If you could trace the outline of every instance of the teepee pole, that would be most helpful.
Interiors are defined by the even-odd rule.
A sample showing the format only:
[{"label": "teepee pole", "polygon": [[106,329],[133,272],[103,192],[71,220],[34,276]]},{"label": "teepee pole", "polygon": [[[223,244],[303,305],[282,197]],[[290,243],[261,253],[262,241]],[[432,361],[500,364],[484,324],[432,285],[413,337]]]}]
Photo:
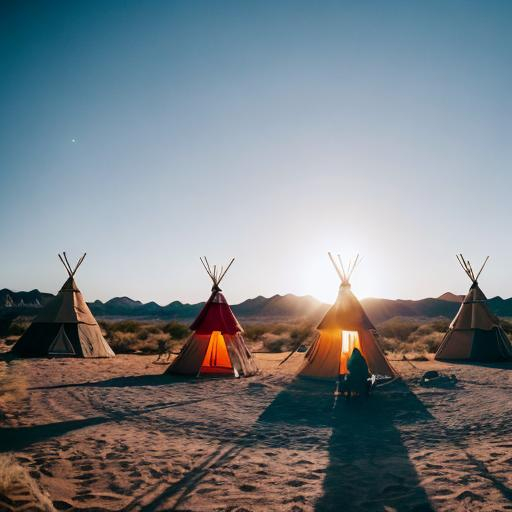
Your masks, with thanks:
[{"label": "teepee pole", "polygon": [[489,256],[487,256],[483,264],[482,265],[482,266],[475,279],[475,281],[477,281],[485,266],[489,258]]},{"label": "teepee pole", "polygon": [[468,259],[467,261],[468,267],[469,267],[472,280],[475,281],[475,277],[473,269]]},{"label": "teepee pole", "polygon": [[339,253],[337,256],[342,272],[343,276],[343,277],[344,282],[347,278],[347,275],[340,255]]},{"label": "teepee pole", "polygon": [[69,277],[72,277],[71,271],[68,268],[65,262],[60,253],[59,252],[58,256],[61,261],[67,272]]},{"label": "teepee pole", "polygon": [[226,268],[221,275],[219,279],[219,285],[220,283],[224,277],[234,261],[235,261],[235,258],[232,258],[232,259]]},{"label": "teepee pole", "polygon": [[213,282],[215,283],[215,278],[206,256],[204,256],[204,258],[208,267],[208,273]]},{"label": "teepee pole", "polygon": [[349,272],[348,279],[349,280],[350,280],[354,271],[356,267],[356,266],[360,260],[359,258],[359,254],[357,254],[355,259]]},{"label": "teepee pole", "polygon": [[210,277],[211,277],[210,273],[207,267],[202,258],[201,256],[200,259],[200,260],[205,270],[209,276]]},{"label": "teepee pole", "polygon": [[82,257],[79,260],[73,272],[73,275],[75,275],[78,269],[82,263],[85,258],[86,254],[85,252]]},{"label": "teepee pole", "polygon": [[335,261],[330,252],[328,252],[328,255],[339,277],[342,282],[344,281],[343,275],[342,275],[340,270],[336,264]]},{"label": "teepee pole", "polygon": [[469,270],[463,257],[462,254],[461,254],[456,255],[456,256],[459,263],[468,277],[472,280]]},{"label": "teepee pole", "polygon": [[63,251],[63,255],[66,262],[71,273],[71,275],[73,274],[70,263],[69,262],[65,251]]}]

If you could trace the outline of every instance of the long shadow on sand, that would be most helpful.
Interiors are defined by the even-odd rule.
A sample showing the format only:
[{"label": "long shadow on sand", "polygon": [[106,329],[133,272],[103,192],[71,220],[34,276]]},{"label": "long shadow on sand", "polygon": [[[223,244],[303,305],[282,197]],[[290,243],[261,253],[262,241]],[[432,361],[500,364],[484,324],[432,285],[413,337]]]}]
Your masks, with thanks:
[{"label": "long shadow on sand", "polygon": [[[0,452],[21,450],[33,444],[66,434],[73,431],[88,427],[110,422],[130,421],[135,420],[140,416],[161,410],[176,408],[207,401],[209,397],[198,396],[200,397],[173,402],[166,401],[153,403],[142,407],[128,408],[122,411],[110,411],[103,415],[97,415],[89,418],[22,427],[0,427]],[[184,379],[166,376],[165,384],[184,382]],[[136,380],[138,384],[130,384],[144,386],[147,378],[127,377],[131,382]],[[120,379],[113,379],[109,380],[96,383],[88,383],[89,386],[95,385],[102,386],[111,381],[116,381]],[[59,387],[68,387],[72,386],[64,385]]]},{"label": "long shadow on sand", "polygon": [[431,416],[423,405],[403,382],[395,382],[377,391],[368,399],[333,399],[333,386],[297,379],[280,393],[260,417],[259,422],[287,425],[284,445],[292,446],[296,449],[312,447],[318,443],[317,429],[328,427],[333,431],[328,444],[329,462],[323,484],[323,494],[316,504],[316,511],[369,511],[376,512],[388,510],[405,511],[432,511],[426,492],[421,488],[417,473],[409,458],[407,449],[402,442],[398,425],[432,420]]},{"label": "long shadow on sand", "polygon": [[114,387],[122,388],[127,387],[161,386],[187,382],[191,384],[199,382],[195,380],[185,377],[162,374],[155,374],[153,375],[146,375],[134,376],[118,377],[102,381],[98,381],[75,383],[59,384],[47,386],[40,386],[28,388],[30,390],[45,390],[76,387],[99,387],[101,388]]},{"label": "long shadow on sand", "polygon": [[12,428],[0,428],[0,452],[13,451],[17,451],[23,449],[31,444],[35,443],[63,435],[71,431],[104,423],[111,419],[104,416],[98,416],[84,419],[66,421],[40,425]]}]

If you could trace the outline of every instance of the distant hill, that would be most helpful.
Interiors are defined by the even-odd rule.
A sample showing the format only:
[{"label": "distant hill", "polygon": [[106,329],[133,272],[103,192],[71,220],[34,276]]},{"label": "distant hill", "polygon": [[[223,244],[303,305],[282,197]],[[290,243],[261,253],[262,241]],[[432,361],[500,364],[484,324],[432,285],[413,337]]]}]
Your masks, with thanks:
[{"label": "distant hill", "polygon": [[[318,321],[329,306],[310,296],[298,296],[290,294],[268,297],[259,296],[232,306],[233,312],[244,322],[300,321]],[[362,303],[370,319],[377,324],[395,317],[414,317],[431,318],[440,317],[453,318],[460,306],[463,296],[447,292],[436,298],[427,298],[419,300],[396,300],[373,298],[363,299]],[[198,314],[205,302],[191,304],[174,301],[164,306],[151,302],[146,303],[126,297],[115,297],[104,303],[98,300],[89,304],[93,314],[99,318],[135,318],[190,321]],[[28,292],[14,292],[4,288],[0,293],[0,316],[4,317],[21,315],[31,316],[36,314],[54,295],[33,290]],[[512,318],[512,298],[493,297],[488,303],[493,312],[499,316]]]},{"label": "distant hill", "polygon": [[457,295],[450,292],[446,292],[438,297],[439,300],[461,303],[464,299],[464,295]]}]

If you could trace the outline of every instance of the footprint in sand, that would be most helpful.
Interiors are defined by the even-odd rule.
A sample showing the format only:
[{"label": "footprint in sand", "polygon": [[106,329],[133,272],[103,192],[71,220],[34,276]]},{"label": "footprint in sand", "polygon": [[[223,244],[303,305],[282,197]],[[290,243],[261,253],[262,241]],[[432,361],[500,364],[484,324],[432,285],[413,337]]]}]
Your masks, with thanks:
[{"label": "footprint in sand", "polygon": [[313,473],[309,473],[307,474],[301,474],[300,477],[309,480],[318,480],[322,478],[318,475]]},{"label": "footprint in sand", "polygon": [[430,463],[426,463],[425,465],[427,468],[436,469],[442,469],[443,467],[444,466]]},{"label": "footprint in sand", "polygon": [[86,493],[88,494],[79,494],[74,497],[75,500],[78,501],[87,501],[95,498],[96,496],[90,493]]},{"label": "footprint in sand", "polygon": [[211,493],[216,491],[216,489],[214,488],[210,488],[206,487],[208,488],[202,488],[197,490],[196,492],[201,495]]},{"label": "footprint in sand", "polygon": [[309,465],[313,464],[312,462],[304,459],[303,459],[293,462],[293,465]]},{"label": "footprint in sand", "polygon": [[287,482],[287,485],[293,487],[300,487],[304,486],[306,482],[305,482],[301,480],[294,479]]},{"label": "footprint in sand", "polygon": [[247,484],[243,484],[238,488],[243,492],[253,492],[257,490],[257,487],[253,485]]},{"label": "footprint in sand", "polygon": [[91,480],[95,478],[95,475],[92,473],[84,473],[77,476],[76,479],[81,480]]},{"label": "footprint in sand", "polygon": [[62,501],[56,500],[58,501],[54,501],[53,504],[54,508],[60,511],[64,511],[68,510],[72,508],[72,505],[64,501]]},{"label": "footprint in sand", "polygon": [[484,502],[485,500],[483,497],[468,490],[465,490],[457,496],[456,497],[457,500],[464,501],[462,500],[475,501]]}]

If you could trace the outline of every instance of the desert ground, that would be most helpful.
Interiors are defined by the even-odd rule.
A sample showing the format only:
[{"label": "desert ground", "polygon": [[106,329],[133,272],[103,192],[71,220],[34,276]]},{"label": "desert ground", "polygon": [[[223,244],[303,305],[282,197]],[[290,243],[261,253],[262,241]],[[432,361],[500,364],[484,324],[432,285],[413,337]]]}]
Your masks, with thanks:
[{"label": "desert ground", "polygon": [[[499,511],[512,510],[512,365],[488,366],[444,364],[432,361],[393,363],[404,379],[378,388],[368,400],[334,399],[333,387],[293,378],[303,356],[296,354],[284,366],[277,366],[286,354],[256,354],[262,374],[247,379],[185,379],[162,375],[166,366],[155,363],[155,356],[122,355],[110,360],[50,359],[2,360],[0,366],[24,380],[26,390],[20,398],[5,403],[0,432],[0,450],[4,459],[3,475],[18,464],[26,470],[28,480],[47,497],[47,501],[23,484],[0,499],[0,509],[19,509],[28,502],[28,510],[35,510],[38,499],[42,509],[70,510],[293,511]],[[428,368],[458,376],[456,387],[421,387],[418,380]]]}]

